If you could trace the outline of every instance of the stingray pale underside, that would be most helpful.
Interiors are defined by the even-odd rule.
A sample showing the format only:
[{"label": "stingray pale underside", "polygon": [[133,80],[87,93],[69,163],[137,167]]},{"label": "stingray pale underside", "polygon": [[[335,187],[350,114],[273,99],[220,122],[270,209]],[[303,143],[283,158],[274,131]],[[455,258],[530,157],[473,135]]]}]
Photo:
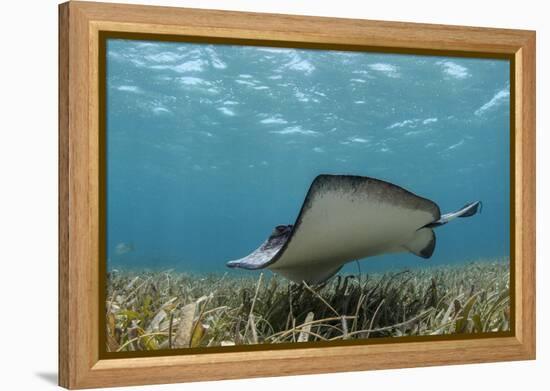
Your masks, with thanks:
[{"label": "stingray pale underside", "polygon": [[341,175],[320,175],[313,181],[307,194],[298,217],[294,225],[278,226],[269,238],[256,250],[246,257],[228,263],[228,267],[238,267],[248,269],[260,269],[266,267],[296,282],[319,283],[331,277],[346,263],[353,260],[389,253],[410,252],[428,259],[432,254],[435,247],[435,235],[432,229],[426,226],[440,219],[440,210],[437,204],[391,183],[368,177]]}]

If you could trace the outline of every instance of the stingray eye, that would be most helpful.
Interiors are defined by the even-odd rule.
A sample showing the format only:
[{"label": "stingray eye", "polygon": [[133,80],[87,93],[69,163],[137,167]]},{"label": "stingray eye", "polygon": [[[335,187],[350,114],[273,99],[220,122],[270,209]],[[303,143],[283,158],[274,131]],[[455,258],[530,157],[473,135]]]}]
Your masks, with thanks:
[{"label": "stingray eye", "polygon": [[282,225],[279,225],[275,227],[271,235],[274,236],[279,236],[285,233],[286,231],[286,226]]}]

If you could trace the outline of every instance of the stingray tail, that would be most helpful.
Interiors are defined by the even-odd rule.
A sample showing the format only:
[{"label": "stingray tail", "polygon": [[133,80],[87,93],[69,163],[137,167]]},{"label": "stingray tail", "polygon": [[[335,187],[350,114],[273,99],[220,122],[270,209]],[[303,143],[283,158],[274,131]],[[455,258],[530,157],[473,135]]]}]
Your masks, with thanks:
[{"label": "stingray tail", "polygon": [[446,224],[452,220],[456,218],[461,218],[470,217],[478,213],[481,213],[482,207],[482,201],[477,201],[468,204],[463,207],[457,211],[449,213],[442,215],[440,219],[431,223],[427,224],[425,227],[431,228],[440,226]]}]

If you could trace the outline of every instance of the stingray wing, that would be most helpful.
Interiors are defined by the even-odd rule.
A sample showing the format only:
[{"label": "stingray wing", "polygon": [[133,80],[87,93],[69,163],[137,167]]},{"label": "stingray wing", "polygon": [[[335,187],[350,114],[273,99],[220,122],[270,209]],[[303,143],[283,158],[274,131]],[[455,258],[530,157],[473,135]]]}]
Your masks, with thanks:
[{"label": "stingray wing", "polygon": [[293,227],[292,225],[280,225],[275,227],[272,233],[268,239],[262,243],[262,245],[247,256],[243,258],[228,262],[226,266],[233,268],[237,267],[252,270],[263,268],[272,263],[275,257],[284,246],[292,233]]},{"label": "stingray wing", "polygon": [[243,258],[238,259],[227,262],[227,266],[233,268],[241,268],[250,270],[254,270],[264,268],[270,264],[278,253],[283,247],[286,240],[281,242],[274,245],[270,245],[270,240],[268,239],[259,247],[250,254]]},{"label": "stingray wing", "polygon": [[[309,190],[292,233],[283,247],[275,256],[270,267],[272,270],[305,267],[309,265],[313,268],[322,266],[327,269],[333,269],[348,261],[391,252],[411,251],[417,253],[421,252],[416,242],[414,248],[406,248],[408,243],[418,241],[417,230],[440,218],[440,211],[437,204],[391,183],[368,177],[341,175],[320,175],[314,181]],[[436,240],[430,228],[431,234],[420,233],[423,238]]]}]

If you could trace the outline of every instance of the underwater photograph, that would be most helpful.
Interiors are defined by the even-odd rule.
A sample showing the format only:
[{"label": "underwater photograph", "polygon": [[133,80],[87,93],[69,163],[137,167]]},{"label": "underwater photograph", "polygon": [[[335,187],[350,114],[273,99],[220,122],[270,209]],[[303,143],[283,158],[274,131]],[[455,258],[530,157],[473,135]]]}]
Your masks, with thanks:
[{"label": "underwater photograph", "polygon": [[504,59],[380,53],[376,52],[107,38],[105,58],[105,152],[104,303],[105,351],[109,353],[164,351],[222,351],[241,347],[278,344],[300,347],[342,343],[395,342],[421,338],[463,338],[495,336],[512,330],[511,265],[511,141],[510,60]]}]

